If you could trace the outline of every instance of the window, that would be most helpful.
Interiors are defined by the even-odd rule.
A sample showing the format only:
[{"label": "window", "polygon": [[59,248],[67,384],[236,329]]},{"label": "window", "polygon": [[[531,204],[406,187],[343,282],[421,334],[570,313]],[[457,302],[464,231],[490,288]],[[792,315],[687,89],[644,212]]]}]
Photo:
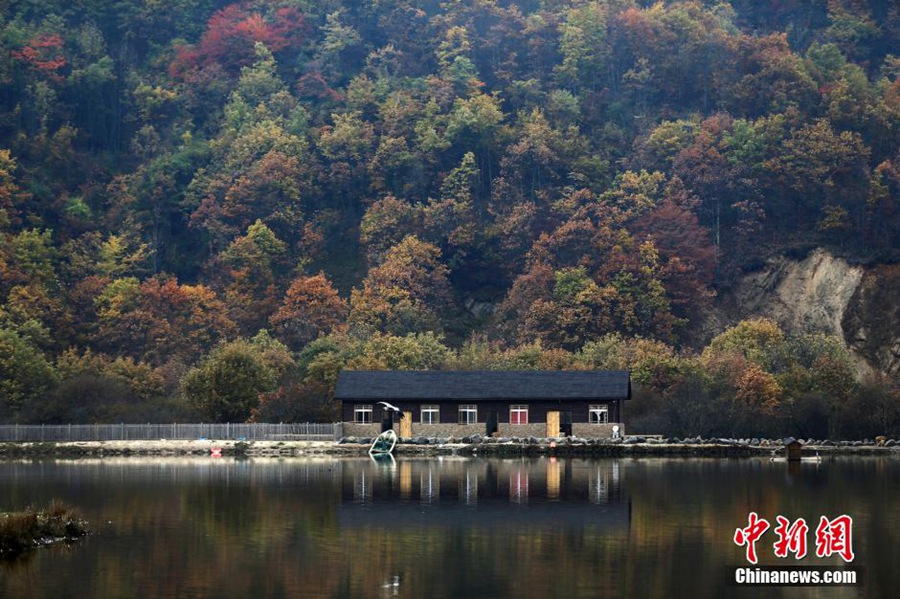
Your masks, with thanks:
[{"label": "window", "polygon": [[473,405],[460,405],[459,410],[459,424],[473,424],[477,423],[477,406]]},{"label": "window", "polygon": [[423,405],[421,408],[421,424],[438,424],[440,420],[439,415],[440,413],[438,405]]},{"label": "window", "polygon": [[360,424],[368,424],[373,422],[373,409],[372,405],[356,405],[354,408],[354,422]]},{"label": "window", "polygon": [[603,424],[608,423],[608,406],[604,405],[591,405],[589,408],[589,424]]},{"label": "window", "polygon": [[510,424],[519,425],[528,424],[528,405],[510,405]]}]

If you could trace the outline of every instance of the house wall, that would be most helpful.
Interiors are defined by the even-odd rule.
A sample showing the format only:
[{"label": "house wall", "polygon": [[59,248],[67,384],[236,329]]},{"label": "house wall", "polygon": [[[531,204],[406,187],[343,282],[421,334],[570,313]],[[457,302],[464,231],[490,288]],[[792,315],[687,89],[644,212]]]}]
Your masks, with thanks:
[{"label": "house wall", "polygon": [[[471,425],[462,425],[454,423],[426,424],[416,422],[412,423],[412,435],[416,437],[441,438],[453,437],[458,438],[476,435],[485,435],[485,423],[481,422]],[[532,423],[525,425],[511,425],[507,423],[499,423],[498,428],[498,435],[504,437],[527,437],[546,438],[546,423]],[[573,436],[581,438],[612,438],[612,428],[616,423],[601,424],[573,423]],[[367,424],[356,424],[352,422],[343,422],[343,432],[344,436],[367,437],[375,437],[381,432],[381,423]],[[625,428],[623,424],[618,423],[620,436],[624,436]],[[400,429],[400,423],[395,423],[393,428],[399,435]]]},{"label": "house wall", "polygon": [[[436,402],[440,410],[440,422],[436,424],[421,424],[421,403],[397,401],[391,402],[403,411],[412,413],[412,436],[437,437],[460,437],[486,434],[486,421],[492,411],[496,413],[498,437],[532,437],[543,438],[547,436],[547,411],[570,412],[573,436],[587,438],[611,438],[616,417],[621,414],[618,401],[608,402],[610,423],[592,425],[588,421],[588,410],[590,405],[603,402],[592,401],[555,402],[521,402],[529,407],[529,423],[524,425],[510,425],[510,405],[519,405],[517,401],[488,401],[470,402],[478,407],[478,422],[470,425],[459,424],[459,407],[467,402]],[[344,432],[346,436],[370,437],[381,433],[381,419],[384,413],[376,402],[360,402],[344,402],[342,410],[344,421]],[[373,405],[373,424],[357,424],[353,422],[355,405],[362,404]],[[393,428],[400,434],[399,419],[395,417]],[[618,422],[620,435],[624,436],[624,425]]]},{"label": "house wall", "polygon": [[[498,424],[510,424],[510,406],[523,404],[529,407],[529,423],[546,423],[548,411],[570,412],[572,424],[589,424],[589,405],[606,404],[609,410],[609,420],[613,422],[622,421],[621,401],[617,400],[607,402],[582,400],[561,402],[557,401],[514,400],[492,401],[485,400],[471,401],[415,402],[395,400],[391,402],[404,412],[412,412],[412,423],[421,423],[421,405],[439,405],[441,424],[459,424],[459,405],[474,404],[478,409],[478,423],[485,423],[490,412],[496,412]],[[380,422],[383,414],[382,409],[375,401],[345,401],[342,408],[343,421],[352,423],[354,419],[354,405],[366,404],[373,406],[373,418],[376,424]]]}]

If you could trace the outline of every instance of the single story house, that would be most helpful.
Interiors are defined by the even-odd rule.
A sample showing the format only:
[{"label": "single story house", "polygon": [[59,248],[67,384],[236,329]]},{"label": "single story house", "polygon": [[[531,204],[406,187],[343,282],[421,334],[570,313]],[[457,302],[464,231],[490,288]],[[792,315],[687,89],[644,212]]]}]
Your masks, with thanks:
[{"label": "single story house", "polygon": [[[624,402],[631,398],[631,380],[629,371],[341,371],[336,385],[335,398],[341,401],[345,436],[373,436],[388,428],[394,428],[401,437],[423,436],[430,437],[469,436],[474,434],[525,437],[558,437],[562,435],[597,438],[624,435]],[[400,411],[388,409],[380,401],[395,407]]]}]

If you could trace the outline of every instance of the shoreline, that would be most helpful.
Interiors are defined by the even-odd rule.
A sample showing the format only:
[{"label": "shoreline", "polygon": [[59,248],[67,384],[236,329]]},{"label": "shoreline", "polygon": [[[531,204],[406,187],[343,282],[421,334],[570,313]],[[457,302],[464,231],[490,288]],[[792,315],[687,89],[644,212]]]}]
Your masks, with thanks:
[{"label": "shoreline", "polygon": [[[69,459],[113,457],[177,457],[188,456],[278,458],[320,456],[347,457],[364,457],[368,455],[369,443],[341,441],[259,441],[203,440],[104,441],[66,442],[0,442],[0,460],[55,458]],[[782,445],[752,445],[738,441],[717,439],[685,442],[599,442],[577,439],[550,440],[546,439],[504,440],[489,439],[466,443],[412,440],[396,444],[394,456],[409,456],[536,457],[542,456],[575,457],[769,457],[774,454],[783,455]],[[818,455],[823,458],[841,456],[900,456],[900,446],[852,445],[813,445],[804,446],[804,457]]]}]

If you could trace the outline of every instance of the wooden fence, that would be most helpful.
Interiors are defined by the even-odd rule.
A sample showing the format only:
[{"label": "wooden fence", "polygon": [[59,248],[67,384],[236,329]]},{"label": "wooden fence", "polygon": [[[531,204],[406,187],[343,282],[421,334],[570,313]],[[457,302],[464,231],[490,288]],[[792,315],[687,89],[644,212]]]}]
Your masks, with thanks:
[{"label": "wooden fence", "polygon": [[342,423],[300,423],[278,424],[255,423],[251,424],[231,423],[216,424],[206,423],[183,424],[174,423],[170,424],[42,425],[0,425],[0,442],[67,442],[90,441],[153,440],[167,439],[184,440],[198,439],[227,440],[337,440],[342,436]]}]

